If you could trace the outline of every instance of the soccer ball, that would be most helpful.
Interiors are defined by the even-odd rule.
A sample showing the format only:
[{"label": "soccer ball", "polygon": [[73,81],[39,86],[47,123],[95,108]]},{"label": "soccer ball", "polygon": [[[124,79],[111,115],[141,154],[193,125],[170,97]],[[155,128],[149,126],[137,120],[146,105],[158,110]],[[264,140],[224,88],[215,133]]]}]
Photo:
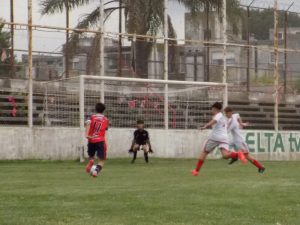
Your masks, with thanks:
[{"label": "soccer ball", "polygon": [[94,171],[95,171],[97,166],[95,165],[94,164],[91,168],[90,173],[92,175]]}]

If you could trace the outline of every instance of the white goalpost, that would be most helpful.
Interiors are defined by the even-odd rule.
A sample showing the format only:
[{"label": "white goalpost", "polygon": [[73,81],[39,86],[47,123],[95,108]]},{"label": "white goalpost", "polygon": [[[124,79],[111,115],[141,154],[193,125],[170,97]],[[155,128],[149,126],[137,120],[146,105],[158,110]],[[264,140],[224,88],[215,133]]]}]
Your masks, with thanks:
[{"label": "white goalpost", "polygon": [[[197,129],[198,125],[206,122],[211,118],[210,105],[217,101],[222,102],[225,107],[227,104],[227,83],[222,83],[162,80],[100,76],[80,75],[82,76],[48,82],[44,82],[43,126],[56,126],[75,127],[80,128],[81,132],[82,146],[84,146],[84,131],[85,121],[90,115],[94,113],[94,107],[97,102],[104,101],[106,108],[106,114],[110,121],[110,127],[119,128],[134,128],[136,120],[143,119],[147,127],[153,129]],[[168,89],[164,89],[166,84],[168,84]]]},{"label": "white goalpost", "polygon": [[[210,117],[210,104],[217,101],[222,102],[225,107],[227,104],[227,83],[202,82],[162,80],[133,78],[113,77],[100,76],[80,75],[82,76],[52,81],[44,83],[43,126],[50,126],[84,127],[84,122],[88,116],[94,112],[94,106],[97,102],[104,101],[107,107],[106,113],[111,121],[111,126],[116,127],[132,127],[134,123],[137,119],[144,119],[148,127],[152,128],[169,129],[192,129],[196,128],[197,124],[207,121]],[[165,84],[168,84],[168,89],[166,94]],[[166,117],[169,121],[164,121]],[[163,116],[167,113],[168,117]],[[166,96],[168,101],[164,100]]]}]

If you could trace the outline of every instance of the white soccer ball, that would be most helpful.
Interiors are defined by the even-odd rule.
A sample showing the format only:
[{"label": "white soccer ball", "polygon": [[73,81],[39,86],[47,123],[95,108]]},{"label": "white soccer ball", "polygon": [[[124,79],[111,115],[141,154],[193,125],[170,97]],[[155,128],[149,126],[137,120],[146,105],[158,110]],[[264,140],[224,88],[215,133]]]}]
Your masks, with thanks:
[{"label": "white soccer ball", "polygon": [[91,174],[95,171],[97,166],[95,165],[94,164],[91,168],[90,173]]}]

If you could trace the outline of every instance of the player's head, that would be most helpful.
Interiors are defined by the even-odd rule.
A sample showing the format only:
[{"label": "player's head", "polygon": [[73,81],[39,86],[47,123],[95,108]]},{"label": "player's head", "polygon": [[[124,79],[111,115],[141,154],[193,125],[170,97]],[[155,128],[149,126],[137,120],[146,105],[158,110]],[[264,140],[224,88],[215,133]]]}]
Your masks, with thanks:
[{"label": "player's head", "polygon": [[216,102],[211,106],[212,114],[216,114],[219,113],[222,109],[222,103],[218,102]]},{"label": "player's head", "polygon": [[228,106],[224,109],[225,115],[227,118],[231,118],[233,113],[233,111],[231,107]]},{"label": "player's head", "polygon": [[136,124],[138,129],[144,129],[144,121],[142,120],[137,120],[137,123]]},{"label": "player's head", "polygon": [[106,108],[104,104],[102,103],[98,103],[95,105],[95,109],[97,113],[103,113],[104,112]]}]

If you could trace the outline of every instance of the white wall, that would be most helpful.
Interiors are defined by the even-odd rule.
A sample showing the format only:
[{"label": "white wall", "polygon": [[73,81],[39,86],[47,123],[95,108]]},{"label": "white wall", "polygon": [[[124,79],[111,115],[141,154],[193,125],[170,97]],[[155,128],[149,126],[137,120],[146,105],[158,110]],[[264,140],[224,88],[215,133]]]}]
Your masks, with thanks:
[{"label": "white wall", "polygon": [[[81,139],[80,130],[76,128],[35,128],[31,129],[24,127],[0,127],[0,160],[19,159],[40,159],[63,160],[71,160],[78,159],[80,154],[80,137]],[[300,160],[300,132],[284,132],[276,133],[272,131],[251,131],[249,129],[245,135],[250,148],[255,156],[262,160]],[[209,131],[202,132],[195,130],[170,130],[168,131],[156,129],[149,129],[151,140],[155,153],[153,156],[157,157],[178,158],[194,158],[198,156],[202,145]],[[108,132],[107,136],[108,146],[108,157],[128,157],[128,151],[132,138],[133,129],[123,129],[111,128]],[[220,157],[219,152],[216,150],[212,156],[216,158]]]}]

